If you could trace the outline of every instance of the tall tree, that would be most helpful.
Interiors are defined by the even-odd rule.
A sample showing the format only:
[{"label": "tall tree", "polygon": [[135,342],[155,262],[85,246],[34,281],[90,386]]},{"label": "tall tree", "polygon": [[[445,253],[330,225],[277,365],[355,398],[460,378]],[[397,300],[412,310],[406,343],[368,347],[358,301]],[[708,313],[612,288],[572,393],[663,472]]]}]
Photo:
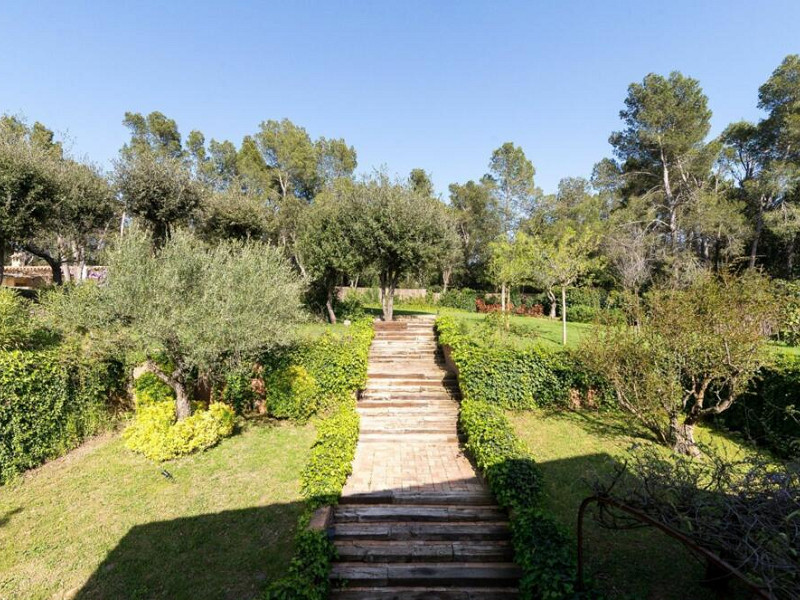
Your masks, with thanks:
[{"label": "tall tree", "polygon": [[412,190],[421,195],[433,197],[434,195],[434,187],[429,173],[420,168],[415,168],[411,170],[409,177],[409,184]]},{"label": "tall tree", "polygon": [[685,207],[698,198],[698,191],[705,186],[718,151],[717,145],[704,142],[710,128],[711,112],[708,107],[707,99],[697,80],[685,76],[678,72],[673,72],[667,77],[655,74],[648,74],[641,83],[634,83],[629,86],[625,106],[620,115],[626,126],[624,130],[611,135],[610,141],[620,162],[625,184],[623,194],[627,197],[639,195],[647,197],[657,209],[656,216],[670,248],[678,251],[681,243],[681,218]]},{"label": "tall tree", "polygon": [[489,164],[490,174],[496,183],[495,192],[498,197],[503,232],[509,237],[516,228],[519,222],[532,211],[536,191],[534,185],[535,170],[531,161],[527,159],[523,150],[510,142],[506,142],[499,148],[494,151]]},{"label": "tall tree", "polygon": [[469,181],[465,184],[453,184],[449,185],[450,203],[453,210],[456,228],[462,245],[462,255],[465,263],[464,268],[469,284],[476,286],[482,283],[486,278],[486,269],[490,257],[489,244],[500,235],[502,228],[496,197],[493,193],[493,183],[485,178],[479,182]]}]

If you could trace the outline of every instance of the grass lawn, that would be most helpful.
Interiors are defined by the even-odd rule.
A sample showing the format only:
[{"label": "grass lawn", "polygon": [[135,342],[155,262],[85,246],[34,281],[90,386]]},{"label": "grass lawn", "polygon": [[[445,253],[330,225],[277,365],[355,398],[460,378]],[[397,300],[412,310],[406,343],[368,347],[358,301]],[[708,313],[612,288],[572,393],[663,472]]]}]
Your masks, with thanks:
[{"label": "grass lawn", "polygon": [[[614,414],[582,412],[578,413],[564,412],[554,413],[538,410],[508,414],[517,433],[528,445],[543,471],[547,507],[573,535],[577,529],[577,513],[581,501],[593,493],[588,481],[611,472],[613,458],[623,458],[632,443],[648,443],[647,435]],[[602,528],[593,520],[591,508],[585,519],[585,551],[587,572],[611,598],[651,599],[668,600],[713,598],[712,593],[697,584],[704,574],[703,565],[689,555],[679,543],[655,530],[645,529],[619,531]],[[699,442],[718,446],[732,458],[747,450],[734,441],[706,428],[699,427],[696,436]]]},{"label": "grass lawn", "polygon": [[23,476],[20,480],[0,488],[0,598],[41,599],[48,598],[233,599],[257,597],[270,579],[282,575],[291,557],[294,529],[302,504],[299,492],[299,477],[314,437],[313,427],[249,423],[244,431],[206,452],[164,464],[174,480],[162,476],[161,467],[127,450],[118,434],[93,439],[71,453]]},{"label": "grass lawn", "polygon": [[[542,342],[548,345],[562,346],[562,324],[560,320],[554,320],[544,317],[533,317],[513,315],[510,318],[510,326],[514,337],[537,343]],[[486,314],[439,306],[422,304],[402,304],[394,308],[395,315],[431,314],[452,315],[473,324],[478,325],[486,319]],[[595,327],[591,324],[567,322],[567,329],[568,346],[575,346]],[[378,316],[380,313],[380,306],[376,304],[368,304],[364,306]]]}]

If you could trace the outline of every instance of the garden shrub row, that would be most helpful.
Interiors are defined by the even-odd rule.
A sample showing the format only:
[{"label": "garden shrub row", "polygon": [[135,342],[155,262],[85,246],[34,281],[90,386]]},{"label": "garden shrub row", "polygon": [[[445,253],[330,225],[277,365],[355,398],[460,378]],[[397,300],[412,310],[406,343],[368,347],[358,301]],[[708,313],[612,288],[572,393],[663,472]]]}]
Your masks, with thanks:
[{"label": "garden shrub row", "polygon": [[[496,358],[490,347],[484,347],[452,318],[441,317],[436,321],[440,344],[450,347],[450,354],[458,370],[458,377],[462,396],[459,425],[466,438],[465,447],[485,477],[498,503],[508,510],[516,563],[524,570],[520,583],[520,596],[525,598],[558,599],[576,597],[575,582],[576,564],[572,549],[574,543],[552,516],[541,509],[542,474],[523,442],[518,438],[504,412],[504,408],[523,408],[555,402],[565,397],[556,388],[563,383],[563,375],[553,370],[554,366],[564,366],[544,351],[529,353],[525,350],[517,360],[511,348],[498,349]],[[490,363],[486,369],[480,368],[482,360]]]},{"label": "garden shrub row", "polygon": [[34,467],[79,445],[85,438],[98,432],[110,422],[109,399],[124,390],[125,370],[121,363],[92,356],[72,345],[61,345],[44,350],[28,350],[0,351],[0,483],[5,482],[22,471]]},{"label": "garden shrub row", "polygon": [[436,320],[440,343],[457,349],[457,361],[463,393],[470,397],[480,397],[503,408],[518,410],[567,404],[576,393],[596,405],[604,403],[611,398],[612,390],[600,375],[590,370],[574,352],[563,349],[553,349],[544,345],[527,345],[521,348],[512,343],[488,342],[481,336],[469,334],[467,324],[447,315]]},{"label": "garden shrub row", "polygon": [[[365,386],[368,354],[373,335],[372,322],[369,318],[359,320],[352,325],[349,334],[339,337],[327,335],[292,354],[316,380],[319,394],[328,395],[320,405],[326,407],[327,413],[316,422],[317,436],[301,478],[301,491],[306,503],[306,508],[299,520],[295,551],[286,576],[272,584],[265,594],[266,600],[323,600],[328,597],[330,564],[334,556],[334,548],[325,531],[313,530],[308,527],[312,514],[317,508],[337,502],[351,469],[359,434],[359,419],[356,409],[356,392]],[[325,351],[330,352],[326,361]]]}]

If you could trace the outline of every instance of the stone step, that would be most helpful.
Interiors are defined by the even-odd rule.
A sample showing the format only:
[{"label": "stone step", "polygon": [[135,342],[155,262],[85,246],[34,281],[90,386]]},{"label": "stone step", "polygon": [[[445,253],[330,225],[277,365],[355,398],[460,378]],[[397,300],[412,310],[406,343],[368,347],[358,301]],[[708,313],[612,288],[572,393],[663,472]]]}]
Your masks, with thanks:
[{"label": "stone step", "polygon": [[472,506],[496,506],[493,497],[485,490],[477,491],[429,492],[394,490],[383,490],[376,492],[361,493],[344,495],[340,501],[340,505],[356,505],[393,504],[427,506],[455,505]]},{"label": "stone step", "polygon": [[513,548],[508,541],[433,541],[429,540],[411,541],[360,541],[348,540],[335,542],[338,559],[345,562],[362,561],[367,563],[384,562],[503,562],[513,560]]},{"label": "stone step", "polygon": [[454,541],[477,540],[485,541],[490,540],[510,540],[510,533],[507,521],[477,522],[472,521],[436,523],[426,522],[406,522],[386,521],[384,522],[356,523],[341,523],[335,522],[331,529],[333,540],[413,540]]},{"label": "stone step", "polygon": [[518,588],[513,587],[504,588],[486,587],[455,587],[449,588],[424,586],[420,587],[408,586],[385,586],[381,587],[350,587],[332,590],[330,596],[331,600],[516,600],[519,596]]},{"label": "stone step", "polygon": [[504,521],[508,518],[505,513],[497,507],[487,506],[442,505],[430,506],[386,504],[376,504],[363,506],[354,505],[344,506],[337,506],[334,511],[334,517],[337,523],[388,521],[399,522],[405,521],[426,522],[449,522],[453,521],[462,522],[477,521],[481,522]]},{"label": "stone step", "polygon": [[424,585],[448,587],[459,586],[467,586],[516,587],[521,573],[519,567],[511,563],[487,562],[465,563],[430,563],[422,564],[387,563],[367,564],[359,562],[338,562],[332,566],[330,577],[332,581],[346,581],[349,586],[372,585],[389,586],[393,585],[406,586],[417,586]]},{"label": "stone step", "polygon": [[414,382],[419,381],[424,383],[433,382],[438,382],[455,383],[456,378],[445,370],[436,368],[425,370],[406,370],[404,369],[392,370],[385,368],[368,370],[368,380],[382,381],[384,380],[405,382]]},{"label": "stone step", "polygon": [[429,410],[448,410],[452,409],[458,412],[458,407],[454,400],[447,396],[440,398],[404,398],[396,399],[376,397],[362,398],[358,403],[358,408],[371,409],[394,409]]},{"label": "stone step", "polygon": [[415,406],[386,406],[382,405],[374,406],[363,406],[363,403],[357,406],[357,412],[364,418],[388,418],[395,417],[417,421],[431,417],[457,420],[458,414],[458,407],[452,402],[450,406],[434,407],[429,405]]}]

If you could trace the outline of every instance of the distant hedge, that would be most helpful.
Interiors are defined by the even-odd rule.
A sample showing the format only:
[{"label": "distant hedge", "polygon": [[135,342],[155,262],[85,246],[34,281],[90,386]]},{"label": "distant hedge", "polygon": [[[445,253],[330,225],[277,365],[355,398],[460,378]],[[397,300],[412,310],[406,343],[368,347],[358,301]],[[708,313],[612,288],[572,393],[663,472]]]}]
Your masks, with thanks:
[{"label": "distant hedge", "polygon": [[108,421],[109,396],[122,388],[125,378],[123,364],[113,361],[104,361],[86,357],[79,349],[61,346],[51,350],[0,352],[0,482],[4,482],[25,469],[32,468],[77,446],[87,437],[99,431]]}]

